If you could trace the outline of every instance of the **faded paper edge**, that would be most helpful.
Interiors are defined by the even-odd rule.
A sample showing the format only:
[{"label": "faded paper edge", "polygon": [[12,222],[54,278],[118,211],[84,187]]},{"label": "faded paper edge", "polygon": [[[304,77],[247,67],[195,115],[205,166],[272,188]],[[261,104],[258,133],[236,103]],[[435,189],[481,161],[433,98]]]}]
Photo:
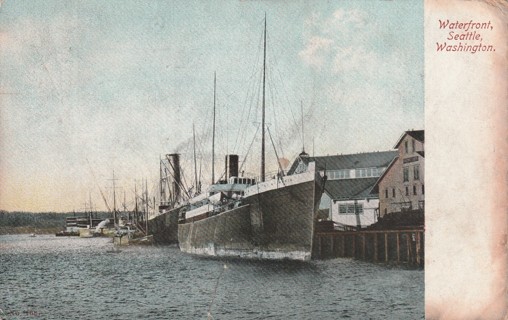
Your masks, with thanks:
[{"label": "faded paper edge", "polygon": [[[508,52],[507,48],[508,30],[508,3],[502,0],[478,1],[451,1],[425,0],[425,40],[426,162],[426,239],[425,278],[426,319],[508,319],[508,259],[507,250],[508,216]],[[436,52],[436,42],[443,40],[443,33],[438,30],[439,19],[491,21],[495,28],[484,34],[484,41],[494,44],[496,51],[486,53]]]}]

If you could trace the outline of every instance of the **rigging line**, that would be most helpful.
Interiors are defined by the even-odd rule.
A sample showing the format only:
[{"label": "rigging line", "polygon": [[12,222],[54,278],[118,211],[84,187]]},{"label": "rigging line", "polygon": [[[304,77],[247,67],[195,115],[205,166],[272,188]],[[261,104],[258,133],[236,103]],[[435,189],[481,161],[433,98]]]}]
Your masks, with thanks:
[{"label": "rigging line", "polygon": [[[278,87],[274,85],[272,89],[276,92],[273,95],[274,111],[275,123],[276,127],[275,128],[276,132],[275,132],[278,138],[278,144],[280,149],[282,153],[282,156],[285,157],[285,152],[284,152],[282,140],[289,140],[288,136],[289,134],[289,138],[292,134],[291,133],[286,131],[284,136],[279,133],[281,129],[277,120],[278,119],[275,115],[275,106],[276,100],[278,101],[277,105],[279,110],[281,110],[282,102],[279,100],[275,98],[280,96],[276,93],[278,92]],[[292,110],[291,105],[288,105],[288,110],[289,108],[292,113]],[[283,118],[286,119],[290,120],[287,116]],[[282,112],[283,116],[287,113]],[[273,83],[276,83],[274,79]]]},{"label": "rigging line", "polygon": [[96,177],[94,171],[93,171],[89,161],[87,157],[86,156],[86,160],[90,170],[94,179],[94,181],[96,185],[99,189],[101,196],[102,197],[107,209],[108,209],[108,212],[111,212],[111,210],[108,204],[105,196],[100,186],[98,185]]},{"label": "rigging line", "polygon": [[[283,106],[283,102],[289,106],[293,105],[292,104],[289,100],[285,80],[277,66],[273,66],[272,70],[274,83],[279,84],[281,84],[275,87],[276,92],[278,93],[278,97],[284,97],[282,98],[277,98],[281,100],[280,102]],[[292,109],[290,109],[290,114],[293,121],[293,123],[298,123],[296,119],[295,115]],[[289,121],[290,120],[291,120],[288,115],[287,117]]]},{"label": "rigging line", "polygon": [[206,171],[206,170],[207,169],[203,170],[203,159],[205,159],[204,147],[205,139],[203,136],[201,139],[199,139],[200,146],[199,151],[199,158],[200,162],[199,167],[199,183],[202,183],[203,181],[202,176],[203,178],[203,171],[207,172]]},{"label": "rigging line", "polygon": [[291,103],[288,101],[283,99],[281,95],[282,93],[280,89],[280,85],[279,86],[275,87],[276,98],[279,105],[279,110],[283,112],[282,113],[283,118],[281,118],[281,119],[285,125],[285,126],[290,127],[295,125],[294,119],[293,118],[294,110],[293,106],[295,103]]},{"label": "rigging line", "polygon": [[243,161],[239,171],[241,171],[243,168],[250,151],[256,138],[257,134],[259,131],[260,126],[259,124],[252,140],[250,145],[246,153]]},{"label": "rigging line", "polygon": [[[242,87],[239,87],[239,88],[233,91],[228,93],[224,88],[218,88],[218,91],[222,92],[227,99],[231,99],[234,100],[235,103],[240,103],[240,101],[236,98],[238,93],[243,92],[245,92]],[[255,73],[257,70],[253,70],[252,74],[248,77],[247,82],[249,82],[254,77]]]},{"label": "rigging line", "polygon": [[184,189],[185,187],[185,192],[190,199],[191,197],[191,196],[188,192],[189,189],[188,184],[186,181],[186,179],[185,170],[181,167],[180,169],[182,182]]},{"label": "rigging line", "polygon": [[[234,149],[237,151],[238,143],[242,144],[241,140],[246,134],[243,128],[249,120],[251,116],[253,108],[254,102],[254,98],[259,95],[260,85],[259,81],[250,80],[260,73],[259,70],[255,70],[251,76],[249,80],[250,85],[247,90],[243,104],[243,106],[248,106],[247,116],[245,118],[245,107],[242,108],[242,112],[240,126],[238,127],[238,131],[237,138],[235,142]],[[256,96],[255,91],[257,85],[258,93]],[[245,138],[243,142],[245,144]]]},{"label": "rigging line", "polygon": [[253,107],[259,99],[260,92],[261,86],[260,82],[256,81],[252,83],[252,87],[257,87],[257,91],[255,94],[254,90],[246,96],[246,99],[250,98],[250,100],[247,117],[242,117],[242,122],[238,129],[239,133],[237,136],[237,141],[235,142],[235,146],[234,150],[239,150],[240,146],[238,145],[245,145],[247,137],[247,130],[241,130],[246,128],[248,122],[250,121],[251,115],[256,113],[252,112],[253,108],[255,110],[258,108]]},{"label": "rigging line", "polygon": [[[262,87],[261,80],[255,83],[257,83],[257,90],[256,94],[251,96],[251,109],[254,109],[254,112],[252,113],[253,119],[255,122],[258,118],[258,114],[257,112],[259,108],[259,102],[261,94]],[[244,133],[243,140],[243,144],[245,144],[247,137],[246,133]],[[263,73],[259,72],[259,77],[262,78],[262,74]],[[249,118],[251,118],[251,114],[249,114]],[[252,119],[248,119],[248,121],[252,121]]]},{"label": "rigging line", "polygon": [[[280,131],[277,119],[278,118],[276,114],[275,107],[275,95],[273,92],[271,96],[272,100],[272,110],[273,112],[275,129],[276,133],[279,137],[279,141],[280,141],[281,137]],[[281,143],[279,143],[279,146],[283,157],[285,157],[285,155]],[[274,86],[273,83],[270,87],[271,92]]]},{"label": "rigging line", "polygon": [[[278,56],[280,55],[275,54],[275,52],[273,46],[269,47],[271,48],[267,48],[272,52],[272,57],[274,61],[273,66],[272,73],[279,76],[279,79],[273,79],[275,80],[279,80],[278,82],[282,83],[282,88],[284,92],[289,110],[295,124],[298,123],[292,109],[290,108],[291,104],[288,97],[287,91],[285,86],[284,77],[283,78],[281,72],[278,67],[282,64],[279,63]],[[280,43],[280,41],[274,41],[270,43]],[[271,37],[271,35],[268,35],[269,40]]]},{"label": "rigging line", "polygon": [[[220,113],[219,111],[218,118],[221,119],[225,118],[225,121],[226,125],[219,125],[218,127],[219,135],[218,134],[219,142],[219,150],[221,150],[223,155],[228,153],[228,143],[229,127],[230,123],[228,123],[228,112],[226,103],[221,105],[219,105]],[[219,123],[220,124],[220,120]]]},{"label": "rigging line", "polygon": [[[282,84],[282,88],[284,96],[286,99],[288,106],[291,106],[291,103],[290,103],[286,87],[283,85]],[[276,75],[278,75],[281,83],[284,84],[283,78],[281,72],[277,68],[273,69],[276,71]],[[296,119],[295,115],[292,108],[289,108],[291,116],[292,116],[294,124],[297,124],[298,122]]]},{"label": "rigging line", "polygon": [[[280,173],[283,177],[284,173],[284,172],[281,166],[277,152],[275,145],[273,141],[271,133],[269,129],[269,127],[267,127],[267,130],[274,149],[275,154],[277,162],[280,172]],[[282,179],[282,181],[284,185],[284,181]]]},{"label": "rigging line", "polygon": [[[182,181],[181,180],[178,184],[177,183],[178,187],[186,193],[189,198],[190,198],[188,193],[184,185],[182,185]],[[174,172],[175,169],[172,163],[169,160],[167,161],[173,170],[174,171],[168,170],[170,171],[170,175],[173,177],[173,181],[176,182],[175,178],[172,172]],[[180,171],[181,173],[181,177],[183,177],[183,173],[184,172]],[[175,200],[176,202],[176,199]]]},{"label": "rigging line", "polygon": [[[235,140],[234,150],[237,150],[238,143],[239,139],[238,138],[242,132],[242,128],[244,127],[243,123],[249,121],[250,116],[252,109],[253,101],[253,95],[249,95],[255,90],[251,90],[251,87],[256,87],[254,86],[261,84],[257,81],[253,81],[258,73],[260,73],[258,66],[260,61],[261,53],[261,49],[263,45],[263,41],[264,33],[263,28],[258,28],[261,30],[258,42],[258,48],[255,63],[252,65],[250,75],[247,82],[251,84],[248,88],[244,101],[244,107],[247,103],[247,99],[251,98],[251,102],[249,105],[248,114],[246,118],[244,116],[245,112],[245,108],[242,108],[241,124],[238,128],[238,132],[236,142]],[[245,144],[245,138],[243,142]],[[262,22],[264,23],[264,19]]]}]

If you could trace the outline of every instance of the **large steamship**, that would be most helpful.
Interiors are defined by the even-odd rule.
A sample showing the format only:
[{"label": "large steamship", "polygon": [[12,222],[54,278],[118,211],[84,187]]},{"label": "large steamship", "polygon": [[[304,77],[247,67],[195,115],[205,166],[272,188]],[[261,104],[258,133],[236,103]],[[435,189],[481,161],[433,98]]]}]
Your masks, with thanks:
[{"label": "large steamship", "polygon": [[194,254],[214,256],[228,256],[246,258],[303,260],[311,260],[312,245],[317,209],[324,185],[324,179],[316,169],[313,162],[298,174],[287,176],[277,176],[268,181],[257,181],[252,178],[238,177],[238,155],[229,155],[226,159],[228,175],[225,180],[211,186],[208,191],[200,196],[190,199],[189,205],[181,209],[178,230],[178,240],[181,251]]},{"label": "large steamship", "polygon": [[178,220],[180,215],[180,211],[184,210],[187,204],[184,200],[181,194],[183,189],[181,183],[180,160],[180,155],[176,153],[171,154],[167,154],[164,159],[160,159],[160,193],[159,214],[148,219],[147,225],[150,234],[153,235],[154,242],[160,244],[174,244],[178,243]]},{"label": "large steamship", "polygon": [[[178,241],[181,251],[193,254],[215,256],[229,256],[245,258],[310,260],[318,205],[324,188],[325,178],[320,175],[313,162],[299,169],[296,174],[285,176],[282,170],[265,182],[265,98],[266,58],[266,20],[265,18],[261,135],[261,171],[258,179],[238,174],[238,155],[226,155],[225,178],[217,182],[212,178],[213,183],[204,193],[190,198],[185,206],[178,207],[174,212],[178,212]],[[300,157],[308,156],[303,151]],[[215,114],[215,93],[214,95],[214,116]],[[212,150],[212,169],[214,162]]]}]

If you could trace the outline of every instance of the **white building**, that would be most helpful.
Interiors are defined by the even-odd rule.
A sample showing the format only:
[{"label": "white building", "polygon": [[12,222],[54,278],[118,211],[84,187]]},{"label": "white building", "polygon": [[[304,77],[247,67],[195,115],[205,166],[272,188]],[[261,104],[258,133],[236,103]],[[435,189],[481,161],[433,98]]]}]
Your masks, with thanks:
[{"label": "white building", "polygon": [[325,173],[328,179],[325,186],[325,190],[320,203],[320,218],[334,221],[335,229],[346,229],[352,227],[366,227],[376,222],[379,215],[379,197],[378,193],[372,193],[372,189],[383,172],[398,154],[398,151],[376,152],[328,156],[310,157],[304,152],[297,158],[288,172],[288,174],[303,172],[309,162],[315,161],[317,170]]}]

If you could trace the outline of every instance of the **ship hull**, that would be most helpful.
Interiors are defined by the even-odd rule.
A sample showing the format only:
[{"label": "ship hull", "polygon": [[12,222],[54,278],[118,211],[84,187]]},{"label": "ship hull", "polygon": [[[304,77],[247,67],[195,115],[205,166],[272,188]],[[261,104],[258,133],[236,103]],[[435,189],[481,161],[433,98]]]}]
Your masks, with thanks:
[{"label": "ship hull", "polygon": [[178,224],[179,208],[175,208],[159,215],[153,218],[148,220],[148,233],[153,236],[153,242],[156,244],[176,244],[178,241]]},{"label": "ship hull", "polygon": [[247,196],[242,201],[242,206],[221,213],[198,221],[178,224],[178,238],[181,251],[193,254],[222,257],[234,257],[260,259],[280,260],[284,259],[305,261],[311,259],[313,237],[316,211],[322,191],[322,182],[319,174],[310,173],[308,180],[286,186],[282,185]]}]

